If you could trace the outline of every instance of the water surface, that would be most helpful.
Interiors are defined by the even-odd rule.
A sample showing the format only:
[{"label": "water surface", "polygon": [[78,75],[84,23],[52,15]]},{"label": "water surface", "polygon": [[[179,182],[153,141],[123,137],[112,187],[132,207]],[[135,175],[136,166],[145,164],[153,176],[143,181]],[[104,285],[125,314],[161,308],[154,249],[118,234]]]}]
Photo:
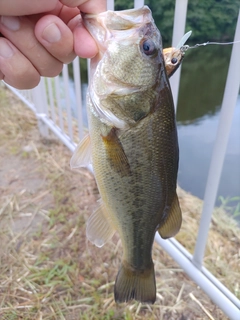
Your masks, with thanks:
[{"label": "water surface", "polygon": [[[203,199],[211,157],[216,136],[220,111],[228,69],[231,47],[209,46],[193,50],[185,59],[183,65],[179,97],[177,117],[180,152],[179,179],[179,183],[182,188]],[[240,97],[239,95],[236,106],[233,121],[218,192],[218,196],[228,197],[240,196]]]}]

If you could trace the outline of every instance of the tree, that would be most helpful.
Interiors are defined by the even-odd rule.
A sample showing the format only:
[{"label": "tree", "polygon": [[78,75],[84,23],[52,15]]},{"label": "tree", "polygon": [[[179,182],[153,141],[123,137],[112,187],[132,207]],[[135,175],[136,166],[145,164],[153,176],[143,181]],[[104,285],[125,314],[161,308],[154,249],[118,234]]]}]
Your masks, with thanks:
[{"label": "tree", "polygon": [[[189,0],[186,25],[186,30],[192,30],[193,32],[191,39],[193,42],[220,41],[231,41],[233,37],[239,10],[239,0]],[[164,47],[171,45],[175,5],[175,0],[146,0],[145,4],[149,6],[152,11],[155,22],[161,33],[163,41]],[[133,8],[134,1],[124,0],[115,0],[115,10],[121,10]]]}]

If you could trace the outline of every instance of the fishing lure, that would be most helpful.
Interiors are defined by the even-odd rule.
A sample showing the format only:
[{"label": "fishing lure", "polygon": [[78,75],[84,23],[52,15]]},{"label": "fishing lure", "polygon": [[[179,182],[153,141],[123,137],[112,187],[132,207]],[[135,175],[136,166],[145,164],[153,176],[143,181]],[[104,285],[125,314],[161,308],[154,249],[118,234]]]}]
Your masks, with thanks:
[{"label": "fishing lure", "polygon": [[184,57],[186,52],[190,49],[192,49],[197,48],[201,46],[212,45],[228,45],[236,43],[240,43],[240,39],[239,41],[228,42],[224,43],[216,42],[210,42],[210,41],[192,46],[187,45],[185,44],[187,40],[188,40],[192,33],[192,31],[189,31],[183,36],[176,47],[172,47],[164,49],[163,50],[164,59],[165,63],[165,66],[167,73],[169,79],[175,72],[179,67]]},{"label": "fishing lure", "polygon": [[184,57],[185,53],[188,49],[187,50],[187,45],[185,45],[186,41],[188,40],[192,33],[192,31],[189,31],[183,36],[176,47],[172,47],[163,49],[163,53],[164,57],[166,71],[169,79],[172,76],[179,67]]}]

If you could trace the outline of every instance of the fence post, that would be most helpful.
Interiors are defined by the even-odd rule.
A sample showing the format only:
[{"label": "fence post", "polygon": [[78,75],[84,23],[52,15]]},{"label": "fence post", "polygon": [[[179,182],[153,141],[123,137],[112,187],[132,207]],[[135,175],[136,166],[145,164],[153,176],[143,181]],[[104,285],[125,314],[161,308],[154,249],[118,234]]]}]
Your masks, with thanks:
[{"label": "fence post", "polygon": [[[222,105],[218,127],[209,172],[205,191],[203,208],[202,213],[195,250],[193,258],[193,263],[199,267],[201,267],[204,254],[213,210],[215,203],[225,155],[233,116],[239,91],[240,83],[240,44],[237,43],[233,45],[229,68]],[[239,12],[234,41],[240,40],[240,10]]]},{"label": "fence post", "polygon": [[47,100],[45,88],[44,78],[41,78],[40,82],[36,88],[32,89],[32,93],[33,101],[36,112],[36,116],[37,118],[39,131],[42,137],[47,138],[49,138],[49,129],[47,125],[42,121],[41,117],[46,116],[47,116],[48,112]]},{"label": "fence post", "polygon": [[[175,6],[174,23],[173,30],[172,47],[176,46],[185,33],[185,29],[186,19],[187,12],[188,0],[176,0]],[[181,65],[178,70],[174,75],[174,76],[170,78],[170,81],[173,97],[175,109],[176,111],[177,107],[178,96],[180,81],[181,69]]]},{"label": "fence post", "polygon": [[107,10],[114,10],[114,0],[107,0]]},{"label": "fence post", "polygon": [[144,0],[134,0],[134,8],[140,8],[144,6]]},{"label": "fence post", "polygon": [[79,57],[78,57],[74,59],[73,64],[74,83],[75,87],[76,101],[76,107],[78,123],[79,137],[79,138],[81,141],[84,135],[83,124],[83,115],[82,111],[83,109],[82,100],[81,81],[80,66],[80,62]]}]

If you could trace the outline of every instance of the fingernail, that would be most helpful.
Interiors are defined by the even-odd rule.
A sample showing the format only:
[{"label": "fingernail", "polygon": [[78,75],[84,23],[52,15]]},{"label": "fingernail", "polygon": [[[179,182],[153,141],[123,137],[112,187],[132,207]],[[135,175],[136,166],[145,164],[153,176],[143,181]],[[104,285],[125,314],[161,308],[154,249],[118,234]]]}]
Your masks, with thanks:
[{"label": "fingernail", "polygon": [[0,47],[0,56],[2,56],[4,58],[9,58],[13,55],[13,51],[12,49],[6,42],[2,41],[1,40]]},{"label": "fingernail", "polygon": [[61,38],[61,33],[58,27],[55,23],[51,23],[53,24],[48,25],[44,30],[42,34],[42,38],[47,41],[51,43],[53,43],[58,42]]},{"label": "fingernail", "polygon": [[2,16],[1,18],[1,22],[4,26],[10,30],[15,31],[19,30],[20,26],[20,21],[18,17],[8,16]]}]

